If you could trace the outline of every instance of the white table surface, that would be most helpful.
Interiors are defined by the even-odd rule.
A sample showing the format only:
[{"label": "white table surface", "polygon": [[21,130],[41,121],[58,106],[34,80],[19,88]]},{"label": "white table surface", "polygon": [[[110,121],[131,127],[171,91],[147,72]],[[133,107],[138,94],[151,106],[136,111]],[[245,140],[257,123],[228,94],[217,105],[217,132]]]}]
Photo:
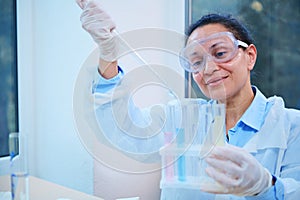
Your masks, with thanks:
[{"label": "white table surface", "polygon": [[[103,199],[71,189],[51,182],[47,181],[31,176],[29,176],[29,192],[30,200],[57,200],[61,199],[76,200],[103,200]],[[0,176],[0,192],[9,192],[10,190],[10,176]]]}]

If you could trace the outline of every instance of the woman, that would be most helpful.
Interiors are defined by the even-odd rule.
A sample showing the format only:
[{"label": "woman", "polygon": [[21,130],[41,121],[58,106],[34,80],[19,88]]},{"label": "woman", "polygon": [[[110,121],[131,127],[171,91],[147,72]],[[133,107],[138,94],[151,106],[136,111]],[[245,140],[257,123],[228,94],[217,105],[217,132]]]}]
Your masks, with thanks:
[{"label": "woman", "polygon": [[[210,14],[203,17],[189,28],[187,44],[182,54],[184,60],[183,65],[187,70],[193,72],[193,77],[203,93],[207,96],[218,101],[226,104],[226,125],[227,141],[230,145],[223,147],[216,147],[207,160],[210,166],[206,170],[207,174],[213,178],[224,187],[224,191],[217,188],[202,188],[202,191],[218,194],[232,194],[252,199],[294,199],[299,195],[300,165],[300,159],[296,155],[300,148],[300,129],[299,125],[300,115],[299,111],[284,108],[284,101],[278,97],[266,98],[255,86],[251,86],[250,73],[255,64],[257,53],[256,48],[248,31],[240,22],[230,16],[214,14]],[[222,39],[228,32],[233,34],[236,48],[231,44],[229,49],[227,43],[231,43],[230,39]],[[163,196],[172,196],[174,200],[183,193],[176,195],[177,191],[163,191]],[[221,199],[242,199],[244,198],[225,195]],[[192,192],[185,194],[180,199],[187,199]]]},{"label": "woman", "polygon": [[[283,100],[279,97],[266,98],[257,87],[251,85],[250,78],[250,73],[256,63],[257,51],[252,39],[246,28],[234,18],[224,15],[212,14],[204,16],[197,22],[191,26],[187,33],[188,37],[186,46],[181,53],[182,65],[193,74],[194,79],[204,94],[208,97],[226,105],[226,133],[228,145],[215,148],[206,160],[209,166],[206,170],[207,174],[220,184],[222,188],[212,188],[204,186],[198,190],[162,188],[161,199],[288,199],[293,200],[300,196],[300,157],[296,155],[300,150],[300,111],[285,108]],[[116,45],[111,33],[115,26],[111,19],[96,2],[90,1],[86,5],[84,0],[78,3],[84,10],[81,18],[84,29],[88,31],[100,47],[100,61],[98,70],[103,79],[99,91],[105,92],[105,85],[113,85],[114,81],[122,76],[122,71],[118,68],[116,58]]]}]

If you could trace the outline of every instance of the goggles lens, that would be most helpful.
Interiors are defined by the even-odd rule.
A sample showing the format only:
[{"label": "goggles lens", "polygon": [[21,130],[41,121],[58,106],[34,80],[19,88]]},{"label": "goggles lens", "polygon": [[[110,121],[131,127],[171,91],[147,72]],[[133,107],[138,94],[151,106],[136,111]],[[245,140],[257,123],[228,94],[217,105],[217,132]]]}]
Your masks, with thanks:
[{"label": "goggles lens", "polygon": [[191,72],[197,72],[202,71],[206,63],[210,59],[217,63],[222,63],[230,61],[237,54],[239,45],[246,47],[249,47],[246,43],[236,40],[232,33],[228,32],[222,32],[220,33],[214,34],[202,40],[195,40],[190,43],[184,48],[182,50],[180,54],[180,61],[181,65],[186,71]]}]

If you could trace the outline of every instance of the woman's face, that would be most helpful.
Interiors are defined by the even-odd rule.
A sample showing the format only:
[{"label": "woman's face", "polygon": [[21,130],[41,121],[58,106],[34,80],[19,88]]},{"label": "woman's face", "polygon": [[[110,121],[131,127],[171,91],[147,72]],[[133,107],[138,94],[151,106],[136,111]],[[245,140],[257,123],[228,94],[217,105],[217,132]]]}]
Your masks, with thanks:
[{"label": "woman's face", "polygon": [[[256,58],[256,49],[254,45],[250,45],[246,50],[241,49],[243,48],[238,48],[237,54],[229,61],[221,63],[217,63],[212,59],[208,59],[203,69],[199,72],[193,73],[193,77],[195,81],[198,85],[205,96],[209,98],[219,100],[223,102],[239,94],[243,94],[243,91],[248,91],[244,88],[251,86],[250,81],[250,71],[253,69]],[[194,40],[201,40],[207,38],[207,37],[220,32],[228,32],[230,31],[220,24],[210,24],[198,28],[193,31],[188,40],[187,45]],[[204,48],[209,48],[209,46],[207,47],[204,44]],[[206,49],[208,53],[210,49]]]}]

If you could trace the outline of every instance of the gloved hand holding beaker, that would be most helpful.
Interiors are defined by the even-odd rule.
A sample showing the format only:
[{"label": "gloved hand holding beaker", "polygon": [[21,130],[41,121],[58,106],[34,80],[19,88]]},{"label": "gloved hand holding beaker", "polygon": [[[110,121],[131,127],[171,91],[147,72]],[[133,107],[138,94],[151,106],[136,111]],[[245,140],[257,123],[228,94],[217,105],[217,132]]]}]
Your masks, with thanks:
[{"label": "gloved hand holding beaker", "polygon": [[94,41],[98,44],[100,52],[100,58],[108,62],[112,62],[116,60],[118,54],[117,37],[114,37],[113,31],[116,27],[114,22],[108,14],[104,11],[102,6],[99,1],[95,0],[76,0],[77,4],[83,9],[83,11],[80,18],[82,23],[82,27],[90,34]]},{"label": "gloved hand holding beaker", "polygon": [[206,173],[216,181],[223,186],[223,189],[202,186],[201,190],[206,192],[218,194],[232,194],[240,196],[251,196],[256,195],[265,191],[272,186],[272,177],[269,171],[262,166],[252,155],[245,150],[241,148],[235,146],[229,145],[223,146],[217,146],[213,149],[211,153],[206,159],[206,161],[209,165],[206,169]]}]

